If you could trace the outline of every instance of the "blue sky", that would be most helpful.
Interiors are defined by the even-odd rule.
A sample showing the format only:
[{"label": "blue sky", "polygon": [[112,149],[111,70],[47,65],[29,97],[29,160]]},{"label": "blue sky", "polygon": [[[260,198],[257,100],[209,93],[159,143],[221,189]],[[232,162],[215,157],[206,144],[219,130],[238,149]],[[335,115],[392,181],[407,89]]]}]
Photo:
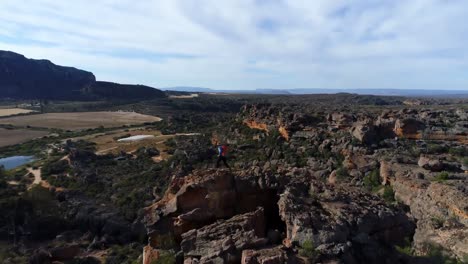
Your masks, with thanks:
[{"label": "blue sky", "polygon": [[15,51],[31,58],[46,58],[56,63],[92,71],[98,79],[125,83],[144,84],[156,87],[183,86],[198,86],[222,89],[284,88],[341,88],[468,89],[468,1],[464,0],[275,0],[157,0],[152,1],[110,0],[78,0],[74,1],[34,0],[27,1],[1,0],[0,5],[0,49]]}]

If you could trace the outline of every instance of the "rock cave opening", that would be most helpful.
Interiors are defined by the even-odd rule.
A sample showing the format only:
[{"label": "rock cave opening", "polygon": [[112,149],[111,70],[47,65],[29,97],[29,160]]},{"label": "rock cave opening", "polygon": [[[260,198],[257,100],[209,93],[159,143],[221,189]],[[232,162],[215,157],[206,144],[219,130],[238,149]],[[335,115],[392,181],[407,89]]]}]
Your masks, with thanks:
[{"label": "rock cave opening", "polygon": [[237,213],[243,213],[255,211],[257,207],[261,207],[264,209],[265,231],[265,235],[269,240],[270,244],[280,244],[286,236],[286,224],[281,218],[279,210],[278,202],[280,197],[276,189],[257,189],[252,193],[240,193],[238,196]]},{"label": "rock cave opening", "polygon": [[276,190],[268,190],[266,194],[267,198],[263,205],[264,208],[266,229],[267,234],[269,230],[277,230],[280,234],[284,234],[286,230],[286,226],[285,222],[281,218],[279,213],[279,209],[278,202],[280,198]]}]

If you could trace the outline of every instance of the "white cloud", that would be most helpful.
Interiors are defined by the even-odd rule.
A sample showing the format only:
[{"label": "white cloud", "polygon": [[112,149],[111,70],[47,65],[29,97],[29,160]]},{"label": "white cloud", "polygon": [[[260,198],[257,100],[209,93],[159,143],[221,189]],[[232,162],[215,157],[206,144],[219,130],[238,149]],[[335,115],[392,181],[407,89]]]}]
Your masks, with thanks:
[{"label": "white cloud", "polygon": [[403,88],[447,88],[468,89],[468,77],[462,74],[468,70],[468,26],[464,21],[468,14],[468,2],[461,0],[392,0],[339,0],[291,1],[269,0],[203,1],[199,0],[121,1],[63,1],[47,0],[27,1],[3,0],[0,4],[0,49],[12,50],[33,58],[47,58],[58,64],[73,66],[92,71],[101,79],[120,82],[141,83],[158,87],[185,85],[240,89],[261,87],[268,88],[318,87],[329,88],[353,87],[358,88],[380,87]]}]

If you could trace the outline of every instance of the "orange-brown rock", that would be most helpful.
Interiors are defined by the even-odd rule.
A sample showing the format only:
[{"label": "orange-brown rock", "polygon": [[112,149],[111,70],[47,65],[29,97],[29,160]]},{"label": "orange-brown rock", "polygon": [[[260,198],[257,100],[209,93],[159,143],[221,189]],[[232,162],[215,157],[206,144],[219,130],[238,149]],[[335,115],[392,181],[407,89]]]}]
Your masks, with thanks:
[{"label": "orange-brown rock", "polygon": [[249,128],[254,129],[263,130],[261,131],[269,132],[268,125],[264,123],[259,123],[253,120],[244,120],[244,124],[246,124]]},{"label": "orange-brown rock", "polygon": [[285,128],[287,127],[281,126],[280,125],[279,130],[278,128],[280,134],[284,139],[289,140],[290,136],[288,130]]},{"label": "orange-brown rock", "polygon": [[159,250],[156,249],[151,247],[152,246],[148,245],[143,248],[143,264],[150,264],[154,263],[159,259],[160,255]]},{"label": "orange-brown rock", "polygon": [[244,250],[242,253],[242,258],[241,263],[244,264],[281,264],[286,263],[287,257],[285,252],[281,245],[276,247],[272,247],[256,250]]},{"label": "orange-brown rock", "polygon": [[250,176],[236,175],[226,170],[209,170],[207,171],[196,171],[192,174],[184,178],[174,178],[165,195],[161,200],[145,209],[145,222],[149,230],[149,241],[150,245],[156,248],[165,248],[165,242],[171,239],[177,241],[181,241],[183,233],[208,225],[219,219],[226,219],[240,213],[251,212],[255,210],[258,206],[264,206],[268,214],[272,209],[264,205],[271,200],[274,205],[271,195],[266,186],[260,187],[257,183],[258,178]]},{"label": "orange-brown rock", "polygon": [[421,139],[423,134],[422,132],[425,128],[425,124],[424,123],[420,121],[415,119],[408,118],[406,119],[399,119],[396,121],[394,131],[397,136],[402,138],[413,139]]}]

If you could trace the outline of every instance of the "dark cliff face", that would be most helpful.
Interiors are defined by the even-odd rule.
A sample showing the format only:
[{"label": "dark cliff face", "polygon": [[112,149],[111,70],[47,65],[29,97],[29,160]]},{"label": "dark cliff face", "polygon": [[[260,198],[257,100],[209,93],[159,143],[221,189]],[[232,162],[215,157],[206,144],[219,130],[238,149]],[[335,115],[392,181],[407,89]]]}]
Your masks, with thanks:
[{"label": "dark cliff face", "polygon": [[139,85],[125,85],[107,82],[97,82],[93,73],[71,67],[67,67],[56,65],[47,60],[39,60],[29,59],[20,54],[8,51],[0,51],[0,98],[29,99],[73,100],[116,99],[131,99],[154,98],[166,97],[164,93],[151,87]]},{"label": "dark cliff face", "polygon": [[109,82],[97,81],[90,87],[85,89],[86,93],[100,98],[113,99],[135,99],[156,98],[160,98],[165,97],[165,93],[157,89],[148,86],[140,85],[135,85],[121,84]]},{"label": "dark cliff face", "polygon": [[81,90],[92,85],[95,81],[95,76],[90,72],[85,71],[70,67],[58,66],[47,60],[38,60],[28,59],[22,55],[6,51],[0,51],[0,83],[1,97],[6,97],[32,99],[57,99],[80,98]]}]

